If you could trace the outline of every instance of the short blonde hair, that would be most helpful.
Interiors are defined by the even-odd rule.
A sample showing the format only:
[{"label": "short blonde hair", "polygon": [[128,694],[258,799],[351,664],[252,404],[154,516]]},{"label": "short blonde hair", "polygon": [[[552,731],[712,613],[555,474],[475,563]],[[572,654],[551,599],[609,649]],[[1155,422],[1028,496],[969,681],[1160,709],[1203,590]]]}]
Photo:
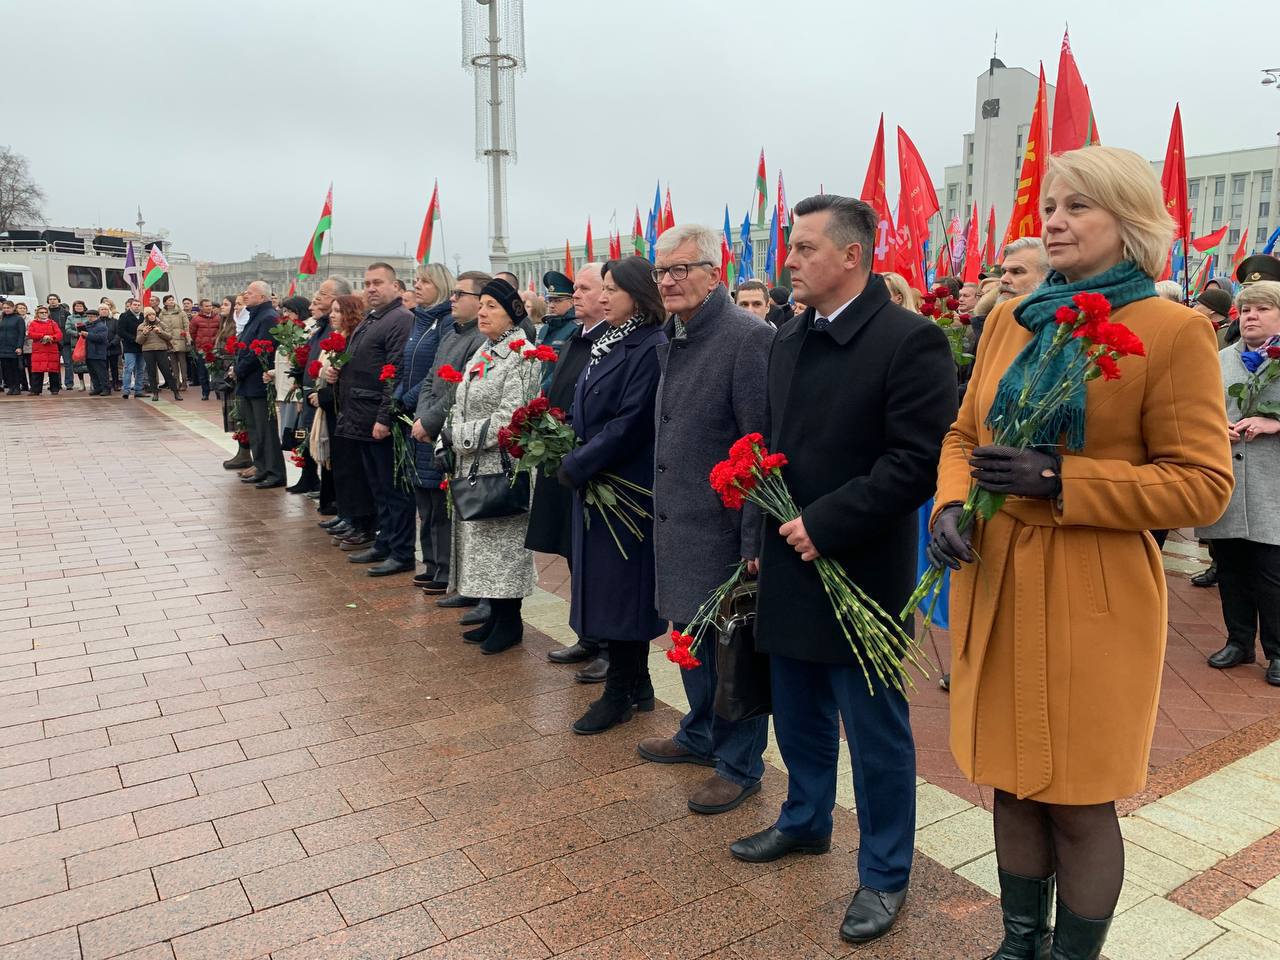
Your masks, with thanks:
[{"label": "short blonde hair", "polygon": [[418,265],[415,271],[415,279],[424,278],[428,280],[437,288],[437,299],[429,303],[419,303],[420,306],[429,307],[448,300],[453,290],[454,280],[452,273],[443,265],[438,263],[428,263]]},{"label": "short blonde hair", "polygon": [[1161,187],[1148,161],[1132,151],[1097,144],[1050,157],[1042,190],[1046,190],[1053,179],[1059,176],[1117,218],[1126,257],[1133,259],[1141,270],[1154,279],[1162,271],[1168,258],[1175,227],[1164,203]]},{"label": "short blonde hair", "polygon": [[1176,281],[1170,280],[1156,281],[1155,288],[1157,296],[1173,302],[1182,302],[1183,294],[1183,288],[1181,284]]},{"label": "short blonde hair", "polygon": [[1257,281],[1242,288],[1236,299],[1235,304],[1238,310],[1242,310],[1245,306],[1262,306],[1280,309],[1280,281]]},{"label": "short blonde hair", "polygon": [[902,300],[902,306],[914,312],[918,312],[918,307],[916,291],[910,286],[902,275],[894,272],[887,272],[881,275],[891,293],[900,296]]},{"label": "short blonde hair", "polygon": [[521,298],[525,304],[530,321],[536,326],[544,319],[547,313],[547,304],[544,298],[526,290],[521,292]]}]

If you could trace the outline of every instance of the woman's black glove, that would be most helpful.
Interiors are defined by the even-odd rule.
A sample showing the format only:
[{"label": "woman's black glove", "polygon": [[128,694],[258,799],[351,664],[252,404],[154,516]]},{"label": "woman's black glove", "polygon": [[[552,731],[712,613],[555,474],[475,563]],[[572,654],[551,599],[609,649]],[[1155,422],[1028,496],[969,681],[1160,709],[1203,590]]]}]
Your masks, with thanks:
[{"label": "woman's black glove", "polygon": [[959,570],[962,562],[967,563],[974,559],[971,549],[972,528],[962,534],[959,528],[959,521],[964,508],[960,505],[956,504],[944,508],[939,514],[932,528],[932,539],[926,548],[927,560],[936,568],[948,567],[954,570]]},{"label": "woman's black glove", "polygon": [[1004,446],[983,446],[975,449],[970,459],[971,475],[979,486],[994,493],[1041,499],[1056,499],[1062,492],[1061,459],[1056,455],[1029,448],[1021,450]]}]

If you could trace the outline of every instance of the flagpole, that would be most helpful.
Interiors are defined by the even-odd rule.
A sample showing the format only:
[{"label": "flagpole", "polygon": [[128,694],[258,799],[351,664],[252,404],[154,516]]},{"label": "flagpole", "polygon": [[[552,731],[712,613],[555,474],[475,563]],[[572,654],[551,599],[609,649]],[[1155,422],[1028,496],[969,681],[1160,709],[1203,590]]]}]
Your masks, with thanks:
[{"label": "flagpole", "polygon": [[440,262],[447,268],[447,247],[444,235],[443,224],[443,216],[439,220],[440,228],[441,258]]}]

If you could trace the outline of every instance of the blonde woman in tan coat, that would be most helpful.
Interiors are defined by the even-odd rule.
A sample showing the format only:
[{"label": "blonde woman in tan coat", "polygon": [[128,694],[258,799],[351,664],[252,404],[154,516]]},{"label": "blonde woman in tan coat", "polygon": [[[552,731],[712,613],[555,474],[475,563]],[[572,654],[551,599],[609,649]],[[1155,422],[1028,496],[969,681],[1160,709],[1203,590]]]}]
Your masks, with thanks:
[{"label": "blonde woman in tan coat", "polygon": [[151,306],[143,307],[143,317],[135,335],[142,352],[153,401],[158,402],[160,385],[159,375],[163,375],[166,387],[172,390],[175,402],[183,400],[170,364],[170,355],[175,338]]},{"label": "blonde woman in tan coat", "polygon": [[186,389],[187,357],[189,346],[189,316],[179,308],[173,295],[169,294],[164,296],[162,309],[158,315],[159,321],[170,338],[169,360],[174,380],[173,386],[178,390]]},{"label": "blonde woman in tan coat", "polygon": [[[929,552],[934,562],[951,566],[951,750],[970,780],[995,787],[994,825],[1005,928],[1000,960],[1048,956],[1048,919],[1056,877],[1058,905],[1051,952],[1055,960],[1098,957],[1123,881],[1123,848],[1114,802],[1143,788],[1159,698],[1167,624],[1166,587],[1160,552],[1148,530],[1212,523],[1231,499],[1232,471],[1216,343],[1210,324],[1186,307],[1158,298],[1152,278],[1163,269],[1173,230],[1150,165],[1133,152],[1090,146],[1051,158],[1041,197],[1044,237],[1052,270],[1043,285],[1027,296],[998,305],[986,322],[972,380],[954,426],[944,441]],[[1146,356],[1122,359],[1120,380],[1093,380],[1064,404],[1067,428],[1039,449],[996,448],[988,419],[1011,410],[997,389],[1005,378],[1019,385],[1053,331],[1053,312],[1079,291],[1101,292],[1112,304],[1114,321],[1127,326],[1143,341]],[[974,483],[1010,499],[970,536],[957,530],[959,506]]]}]

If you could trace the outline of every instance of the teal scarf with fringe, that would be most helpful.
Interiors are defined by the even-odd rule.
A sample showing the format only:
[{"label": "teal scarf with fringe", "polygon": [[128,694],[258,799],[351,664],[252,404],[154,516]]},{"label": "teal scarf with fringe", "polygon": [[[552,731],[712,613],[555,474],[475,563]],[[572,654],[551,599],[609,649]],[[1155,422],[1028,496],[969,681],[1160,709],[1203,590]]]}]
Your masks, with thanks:
[{"label": "teal scarf with fringe", "polygon": [[[1015,320],[1032,333],[1032,338],[1014,360],[1001,378],[996,396],[986,417],[986,424],[992,427],[1016,419],[1018,400],[1029,377],[1033,376],[1043,353],[1049,349],[1057,330],[1055,314],[1061,306],[1072,306],[1072,296],[1082,292],[1095,292],[1106,297],[1114,311],[1128,304],[1156,295],[1153,280],[1131,260],[1126,260],[1098,275],[1071,283],[1057,271],[1050,271],[1044,282],[1014,309]],[[1085,385],[1081,384],[1051,414],[1031,439],[1033,446],[1056,446],[1065,435],[1065,447],[1077,451],[1084,447]],[[1082,349],[1081,341],[1072,338],[1057,355],[1027,399],[1031,405],[1041,401],[1054,389]]]}]

